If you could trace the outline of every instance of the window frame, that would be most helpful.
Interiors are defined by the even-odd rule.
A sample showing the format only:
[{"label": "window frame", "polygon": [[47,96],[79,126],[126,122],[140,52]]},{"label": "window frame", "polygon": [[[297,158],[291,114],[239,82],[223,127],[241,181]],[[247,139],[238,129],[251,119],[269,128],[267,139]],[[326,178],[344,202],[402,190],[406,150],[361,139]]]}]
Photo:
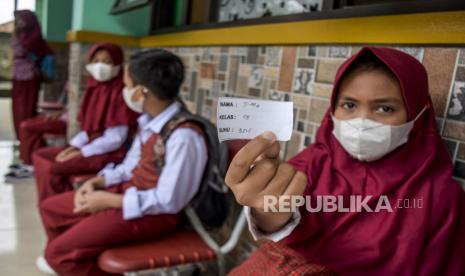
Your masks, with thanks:
[{"label": "window frame", "polygon": [[126,2],[129,0],[116,0],[113,5],[110,11],[111,16],[112,15],[116,15],[127,12],[152,4],[153,0],[133,0],[133,2],[129,3]]},{"label": "window frame", "polygon": [[[249,19],[226,22],[211,22],[192,24],[181,26],[167,27],[154,30],[151,25],[150,35],[168,34],[181,32],[213,29],[245,26],[267,24],[297,22],[302,21],[365,17],[376,16],[410,14],[414,13],[437,12],[454,11],[465,10],[465,1],[461,0],[414,0],[402,3],[398,2],[392,3],[352,6],[345,6],[346,0],[326,0],[322,2],[322,11],[307,13]],[[216,4],[211,7],[211,12],[210,19],[214,18],[213,11],[218,14],[219,5],[214,1],[210,2]]]}]

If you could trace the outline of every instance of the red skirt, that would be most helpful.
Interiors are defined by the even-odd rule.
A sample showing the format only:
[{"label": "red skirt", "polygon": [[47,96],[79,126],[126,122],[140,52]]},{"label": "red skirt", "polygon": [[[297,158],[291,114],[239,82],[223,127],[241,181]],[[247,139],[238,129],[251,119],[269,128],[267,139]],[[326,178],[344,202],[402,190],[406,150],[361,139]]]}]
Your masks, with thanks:
[{"label": "red skirt", "polygon": [[[73,213],[75,192],[72,191],[50,197],[41,203],[39,208],[43,224],[48,237],[48,241],[44,256],[53,269],[60,275],[66,276],[93,275],[113,275],[100,270],[98,263],[98,256],[107,249],[130,242],[150,241],[172,231],[178,226],[179,216],[174,214],[146,215],[140,218],[124,220],[121,209],[109,209],[91,214],[77,214]],[[132,182],[127,182],[106,189],[110,192],[122,194],[128,188],[132,186]]]},{"label": "red skirt", "polygon": [[122,148],[116,151],[110,153],[88,157],[80,157],[69,160],[65,162],[59,162],[55,161],[55,157],[65,148],[59,147],[48,147],[37,150],[33,155],[33,160],[39,203],[50,196],[72,190],[73,188],[69,178],[75,175],[96,174],[109,163],[113,163],[117,164],[122,162],[126,153],[126,149]]},{"label": "red skirt", "polygon": [[281,243],[277,243],[270,241],[266,241],[259,246],[259,247],[250,257],[239,266],[232,270],[228,275],[233,276],[266,276],[270,275],[277,276],[310,276],[323,275],[327,276],[332,275],[338,275],[317,264],[310,264],[301,256],[298,253]]},{"label": "red skirt", "polygon": [[36,150],[45,146],[45,141],[42,136],[47,133],[48,134],[65,135],[66,133],[67,124],[65,121],[56,119],[48,119],[43,116],[38,116],[33,118],[22,121],[20,125],[19,139],[21,141],[19,149],[20,153],[20,157],[24,164],[32,165],[32,155]]},{"label": "red skirt", "polygon": [[15,80],[12,81],[12,89],[11,93],[12,99],[12,107],[14,126],[16,135],[19,140],[20,127],[20,123],[25,120],[31,118],[35,117],[37,114],[37,106],[41,84],[41,80],[38,78],[33,79],[25,81]]}]

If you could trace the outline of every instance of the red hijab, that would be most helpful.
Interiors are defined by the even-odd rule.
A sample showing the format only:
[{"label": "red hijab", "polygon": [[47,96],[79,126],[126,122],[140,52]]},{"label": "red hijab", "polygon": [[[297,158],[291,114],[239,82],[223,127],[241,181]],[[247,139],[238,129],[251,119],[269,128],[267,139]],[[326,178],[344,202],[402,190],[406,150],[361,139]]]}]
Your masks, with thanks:
[{"label": "red hijab", "polygon": [[18,39],[20,43],[27,51],[35,54],[39,59],[49,54],[53,54],[53,52],[45,41],[42,36],[41,28],[35,13],[29,10],[18,10],[14,13],[16,18],[20,18],[25,24],[25,28],[23,32],[16,34],[16,38]]},{"label": "red hijab", "polygon": [[[123,70],[121,67],[119,74],[110,81],[100,82],[89,76],[85,93],[81,103],[80,111],[78,118],[82,130],[92,133],[102,133],[106,128],[123,125],[135,126],[138,115],[129,109],[125,103],[122,94],[122,90],[124,86],[122,78]],[[100,50],[106,50],[111,57],[115,66],[122,66],[124,57],[122,49],[117,45],[110,43],[101,43],[93,46],[90,51],[88,57],[89,63],[95,54]]]},{"label": "red hijab", "polygon": [[[303,206],[301,210],[302,219],[299,225],[285,241],[292,248],[296,250],[310,262],[318,263],[344,275],[465,275],[465,194],[457,182],[451,178],[453,167],[436,127],[434,111],[428,91],[427,74],[421,63],[411,56],[397,50],[377,47],[366,47],[349,59],[339,68],[335,80],[330,109],[326,114],[317,133],[315,142],[289,161],[296,169],[305,173],[308,177],[308,185],[305,193],[313,199],[318,195],[343,195],[345,199],[350,195],[373,196],[368,205],[374,210],[380,195],[387,195],[394,212],[383,211],[376,213],[358,212],[329,212],[309,213]],[[332,134],[333,124],[329,112],[334,110],[337,90],[342,76],[354,61],[367,54],[382,61],[397,77],[401,86],[404,100],[408,113],[408,120],[412,120],[426,106],[428,107],[416,122],[407,142],[381,159],[371,162],[361,162],[351,157],[343,148]],[[410,199],[410,205],[415,200],[422,199],[423,208],[395,209],[398,199]]]}]

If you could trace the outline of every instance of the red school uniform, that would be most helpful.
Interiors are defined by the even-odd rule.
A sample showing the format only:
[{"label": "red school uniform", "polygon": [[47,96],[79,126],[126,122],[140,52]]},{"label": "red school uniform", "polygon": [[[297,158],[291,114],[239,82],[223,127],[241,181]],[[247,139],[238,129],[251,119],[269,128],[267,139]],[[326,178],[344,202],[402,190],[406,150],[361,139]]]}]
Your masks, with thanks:
[{"label": "red school uniform", "polygon": [[[122,69],[119,74],[111,80],[103,82],[98,82],[90,76],[87,83],[87,88],[83,97],[78,118],[82,131],[86,132],[89,138],[88,145],[95,139],[101,137],[106,129],[119,126],[128,126],[129,130],[127,138],[129,142],[136,125],[136,120],[138,115],[127,107],[122,96],[122,90],[124,86],[122,79]],[[62,148],[52,147],[40,149],[33,154],[33,161],[39,202],[52,195],[71,190],[72,188],[69,178],[73,175],[80,174],[91,174],[96,173],[109,163],[118,163],[122,161],[127,151],[127,143],[123,143],[120,148],[113,151],[88,157],[81,157],[63,162],[55,162],[55,156],[64,149]],[[93,46],[89,53],[89,62],[95,54],[95,53],[102,49],[108,51],[112,59],[115,66],[121,66],[123,62],[123,52],[120,46],[110,43],[101,43]]]},{"label": "red school uniform", "polygon": [[[124,220],[122,209],[110,209],[92,214],[73,214],[75,192],[71,191],[47,198],[40,206],[40,213],[48,238],[48,242],[45,253],[45,258],[52,268],[60,275],[107,275],[104,271],[100,270],[97,263],[97,258],[104,250],[123,243],[153,239],[176,228],[181,218],[180,214],[145,215],[137,219]],[[156,187],[161,173],[155,166],[154,162],[156,158],[154,148],[160,136],[154,133],[141,147],[141,156],[130,181],[105,189],[111,192],[123,194],[128,188],[135,187],[139,190],[146,190]],[[189,128],[203,136],[202,130],[196,124],[186,123],[179,126],[179,128]]]}]

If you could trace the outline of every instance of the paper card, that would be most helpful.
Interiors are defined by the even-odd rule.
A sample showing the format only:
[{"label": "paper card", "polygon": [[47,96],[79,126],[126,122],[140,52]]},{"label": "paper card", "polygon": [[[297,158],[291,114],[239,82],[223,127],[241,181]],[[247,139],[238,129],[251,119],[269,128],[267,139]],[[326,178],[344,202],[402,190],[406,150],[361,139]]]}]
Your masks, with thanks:
[{"label": "paper card", "polygon": [[266,131],[270,131],[274,133],[279,141],[287,141],[291,138],[293,123],[293,102],[272,101],[251,99],[220,97],[218,102],[217,123],[219,140],[222,141],[236,139],[252,139]]}]

